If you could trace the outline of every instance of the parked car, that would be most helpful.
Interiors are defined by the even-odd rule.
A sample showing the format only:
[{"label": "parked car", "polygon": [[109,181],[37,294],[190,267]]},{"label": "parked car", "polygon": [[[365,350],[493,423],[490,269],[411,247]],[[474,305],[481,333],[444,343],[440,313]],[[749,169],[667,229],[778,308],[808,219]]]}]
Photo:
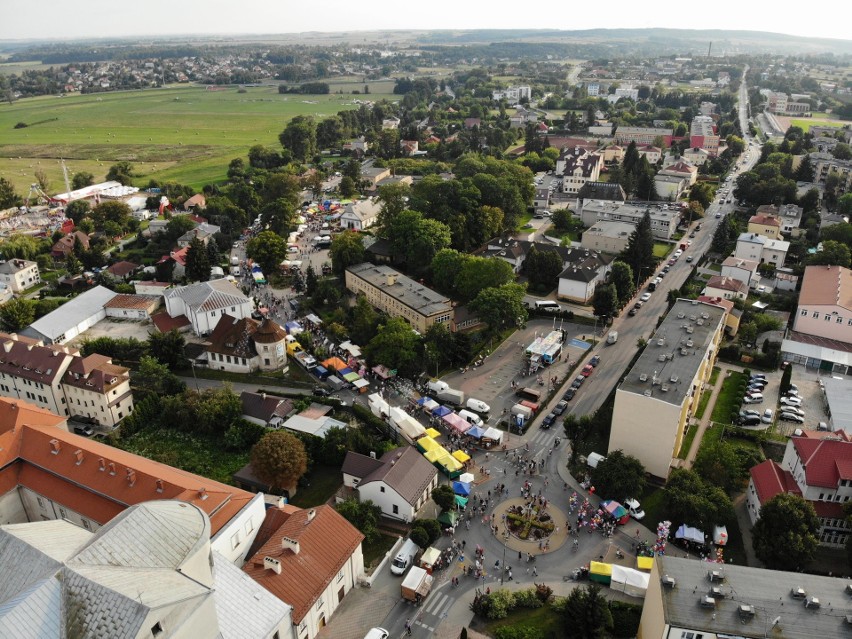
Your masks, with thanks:
[{"label": "parked car", "polygon": [[766,380],[766,375],[762,374],[753,374],[749,377],[751,381],[758,380]]},{"label": "parked car", "polygon": [[566,409],[567,409],[568,405],[567,401],[563,399],[563,400],[559,401],[553,411],[557,415],[562,415]]},{"label": "parked car", "polygon": [[764,423],[769,424],[771,423],[774,415],[773,409],[769,408],[764,411],[762,418],[761,416],[761,421]]},{"label": "parked car", "polygon": [[794,406],[786,406],[783,408],[783,412],[787,412],[795,414],[805,418],[805,413],[800,407]]},{"label": "parked car", "polygon": [[788,389],[785,395],[789,397],[799,397],[799,393],[798,390],[792,389]]},{"label": "parked car", "polygon": [[576,389],[572,386],[566,390],[562,397],[563,401],[570,401],[574,397],[576,393]]},{"label": "parked car", "polygon": [[74,433],[83,436],[90,437],[95,433],[91,426],[85,425],[74,425],[73,429]]},{"label": "parked car", "polygon": [[640,502],[633,498],[627,498],[621,503],[628,511],[631,517],[638,521],[643,519],[645,517],[645,513],[641,506]]},{"label": "parked car", "polygon": [[590,361],[590,363],[593,367],[597,367],[601,360],[600,356],[596,355],[595,354]]},{"label": "parked car", "polygon": [[761,417],[754,415],[749,415],[744,417],[738,417],[736,421],[738,425],[745,426],[755,426],[761,424]]},{"label": "parked car", "polygon": [[801,424],[805,421],[803,417],[794,413],[788,412],[783,412],[779,415],[779,419],[783,421],[787,421]]},{"label": "parked car", "polygon": [[588,377],[593,373],[594,369],[594,367],[590,364],[588,364],[583,367],[581,374],[584,377]]},{"label": "parked car", "polygon": [[751,409],[745,409],[740,411],[739,416],[742,417],[751,416],[755,416],[760,417],[761,413],[758,411]]},{"label": "parked car", "polygon": [[686,261],[687,263],[691,263],[693,260],[693,256],[689,255],[691,256],[687,256]]},{"label": "parked car", "polygon": [[579,389],[582,385],[586,378],[584,376],[580,375],[573,381],[572,386],[572,388]]},{"label": "parked car", "polygon": [[636,308],[635,306],[628,311],[628,316],[635,316],[638,312],[638,308]]},{"label": "parked car", "polygon": [[549,429],[556,419],[557,415],[553,411],[546,415],[542,423],[542,429]]},{"label": "parked car", "polygon": [[780,400],[780,404],[788,406],[795,406],[797,407],[801,405],[801,399],[796,397],[782,397]]},{"label": "parked car", "polygon": [[645,302],[646,302],[651,299],[651,293],[647,292],[640,297],[640,301]]},{"label": "parked car", "polygon": [[314,386],[312,393],[313,395],[319,397],[327,397],[331,395],[331,391],[327,389],[318,386]]},{"label": "parked car", "polygon": [[797,395],[799,391],[799,390],[798,386],[795,384],[789,384],[788,389],[788,394],[790,390],[791,391],[795,391]]},{"label": "parked car", "polygon": [[762,403],[763,399],[763,395],[759,393],[756,393],[750,396],[748,395],[744,397],[743,402],[747,404]]}]

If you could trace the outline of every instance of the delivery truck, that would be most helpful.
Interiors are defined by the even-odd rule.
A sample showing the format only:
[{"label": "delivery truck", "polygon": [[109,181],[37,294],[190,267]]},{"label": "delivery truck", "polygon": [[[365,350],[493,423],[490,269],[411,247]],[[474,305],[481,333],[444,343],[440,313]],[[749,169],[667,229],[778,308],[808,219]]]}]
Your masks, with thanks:
[{"label": "delivery truck", "polygon": [[427,388],[429,392],[433,393],[437,393],[441,391],[449,389],[449,385],[445,382],[436,379],[432,379],[427,382]]},{"label": "delivery truck", "polygon": [[409,567],[413,565],[415,558],[419,552],[419,546],[410,539],[407,539],[403,544],[391,563],[390,568],[391,573],[395,575],[402,575]]},{"label": "delivery truck", "polygon": [[436,399],[440,402],[454,406],[463,406],[465,401],[465,396],[464,392],[455,389],[447,388],[436,393]]},{"label": "delivery truck", "polygon": [[420,604],[428,595],[431,589],[433,578],[425,569],[413,565],[404,579],[401,585],[401,595],[403,599]]}]

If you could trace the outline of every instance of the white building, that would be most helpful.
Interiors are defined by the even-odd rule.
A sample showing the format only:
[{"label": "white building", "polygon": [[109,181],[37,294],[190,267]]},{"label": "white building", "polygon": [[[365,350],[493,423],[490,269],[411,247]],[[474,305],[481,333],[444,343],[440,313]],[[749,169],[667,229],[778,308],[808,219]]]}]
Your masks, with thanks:
[{"label": "white building", "polygon": [[213,331],[222,315],[228,314],[237,319],[249,317],[252,311],[252,302],[229,280],[221,279],[208,282],[202,282],[168,290],[165,294],[166,310],[170,317],[186,316],[197,335],[206,335]]},{"label": "white building", "polygon": [[681,210],[679,206],[662,203],[634,203],[599,200],[582,200],[578,205],[578,213],[585,227],[590,227],[600,221],[626,222],[635,226],[644,216],[647,211],[649,215],[653,234],[655,238],[669,241],[675,232],[681,217]]},{"label": "white building", "polygon": [[635,225],[627,222],[605,221],[598,221],[582,233],[581,247],[613,255],[617,255],[623,252],[627,246],[630,237],[635,230]]},{"label": "white building", "polygon": [[49,344],[63,344],[73,339],[87,330],[106,317],[105,304],[114,297],[116,293],[102,286],[97,286],[72,299],[50,313],[37,320],[19,333],[23,335],[37,339]]},{"label": "white building", "polygon": [[558,278],[557,298],[581,304],[586,304],[590,303],[596,287],[605,282],[611,269],[611,258],[594,252],[584,252],[584,256],[566,266]]},{"label": "white building", "polygon": [[524,85],[522,86],[513,86],[503,90],[496,90],[492,92],[492,99],[496,101],[505,99],[512,103],[517,103],[524,99],[530,100],[531,96],[531,87]]},{"label": "white building", "polygon": [[342,228],[351,230],[362,231],[374,226],[378,219],[378,215],[381,209],[378,198],[370,198],[357,201],[347,206],[340,217],[340,223]]},{"label": "white building", "polygon": [[773,239],[753,233],[746,232],[741,234],[738,238],[734,256],[740,258],[756,261],[760,264],[765,263],[773,264],[777,267],[783,267],[790,244],[786,241]]},{"label": "white building", "polygon": [[438,486],[438,471],[417,449],[411,446],[390,450],[379,459],[349,451],[346,456],[342,469],[344,486],[356,492],[360,501],[370,500],[381,508],[383,516],[405,522],[413,521],[420,510],[430,497],[432,490]]},{"label": "white building", "polygon": [[714,275],[708,281],[705,288],[704,295],[710,297],[731,300],[736,299],[745,300],[748,295],[748,285],[744,282],[738,279],[721,275]]},{"label": "white building", "polygon": [[730,256],[722,262],[721,269],[721,275],[730,278],[744,282],[749,288],[756,288],[756,283],[760,281],[760,277],[758,274],[758,261]]},{"label": "white building", "polygon": [[41,282],[39,270],[37,263],[32,261],[17,259],[11,259],[7,261],[0,262],[0,282],[5,283],[13,293],[19,293]]}]

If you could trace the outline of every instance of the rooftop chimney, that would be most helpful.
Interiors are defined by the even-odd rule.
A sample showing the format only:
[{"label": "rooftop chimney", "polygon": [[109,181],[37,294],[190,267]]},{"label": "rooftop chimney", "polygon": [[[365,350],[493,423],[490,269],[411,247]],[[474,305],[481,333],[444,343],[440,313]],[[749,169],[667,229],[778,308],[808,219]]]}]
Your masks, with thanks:
[{"label": "rooftop chimney", "polygon": [[300,546],[299,541],[286,537],[282,537],[282,550],[284,551],[289,550],[298,555],[300,551]]},{"label": "rooftop chimney", "polygon": [[83,453],[81,449],[79,449],[74,452],[75,457],[76,457],[77,462],[76,460],[76,465],[81,465],[83,461],[84,457]]},{"label": "rooftop chimney", "polygon": [[397,275],[396,273],[390,274],[390,273],[386,275],[386,285],[391,286],[395,284],[397,279]]},{"label": "rooftop chimney", "polygon": [[208,497],[208,495],[206,489],[207,488],[201,487],[198,492],[198,496],[200,500],[205,501]]},{"label": "rooftop chimney", "polygon": [[126,469],[126,479],[127,481],[129,486],[132,487],[135,485],[135,471],[131,469],[127,468],[129,469]]},{"label": "rooftop chimney", "polygon": [[272,570],[277,574],[281,575],[281,562],[277,559],[268,556],[263,558],[263,565],[264,569]]},{"label": "rooftop chimney", "polygon": [[51,448],[51,454],[56,455],[60,452],[61,448],[61,447],[60,443],[58,439],[53,439],[49,441]]}]

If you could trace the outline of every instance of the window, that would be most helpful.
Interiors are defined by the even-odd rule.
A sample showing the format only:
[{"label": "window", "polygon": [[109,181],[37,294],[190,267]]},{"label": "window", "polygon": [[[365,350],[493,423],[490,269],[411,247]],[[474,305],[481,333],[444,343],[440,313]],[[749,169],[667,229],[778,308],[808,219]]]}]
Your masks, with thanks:
[{"label": "window", "polygon": [[237,532],[233,534],[231,538],[231,542],[232,550],[235,550],[239,545],[240,541],[238,532]]},{"label": "window", "polygon": [[41,497],[37,497],[37,502],[40,508],[44,509],[44,503],[42,498]]},{"label": "window", "polygon": [[807,316],[808,311],[806,310],[808,309],[802,309],[800,313],[801,316]]},{"label": "window", "polygon": [[812,316],[814,319],[818,319],[819,317],[819,313],[815,311],[814,311],[812,315]]},{"label": "window", "polygon": [[64,519],[67,519],[67,511],[63,508],[60,507],[59,511],[60,513],[60,517]]},{"label": "window", "polygon": [[345,570],[341,569],[337,576],[337,580],[338,582],[342,580],[344,577],[344,571]]},{"label": "window", "polygon": [[90,525],[90,524],[87,519],[82,519],[82,524],[85,530],[91,530]]},{"label": "window", "polygon": [[842,316],[838,316],[836,319],[836,323],[841,324],[843,323],[843,318]]},{"label": "window", "polygon": [[317,601],[315,608],[318,610],[323,606],[324,602],[323,598],[321,596]]},{"label": "window", "polygon": [[162,634],[163,633],[163,629],[161,624],[162,623],[158,622],[153,625],[151,629],[152,636],[156,637]]},{"label": "window", "polygon": [[246,522],[245,527],[245,531],[248,536],[253,530],[253,521],[250,519]]},{"label": "window", "polygon": [[393,514],[399,514],[399,509],[398,505],[394,504],[392,508]]},{"label": "window", "polygon": [[380,492],[383,493],[385,492],[385,488],[384,486],[380,486]]},{"label": "window", "polygon": [[828,314],[827,313],[824,317],[824,321],[829,322],[831,321],[831,316]]}]

